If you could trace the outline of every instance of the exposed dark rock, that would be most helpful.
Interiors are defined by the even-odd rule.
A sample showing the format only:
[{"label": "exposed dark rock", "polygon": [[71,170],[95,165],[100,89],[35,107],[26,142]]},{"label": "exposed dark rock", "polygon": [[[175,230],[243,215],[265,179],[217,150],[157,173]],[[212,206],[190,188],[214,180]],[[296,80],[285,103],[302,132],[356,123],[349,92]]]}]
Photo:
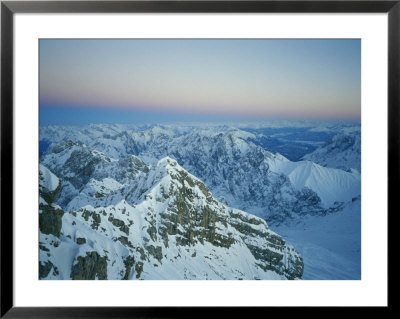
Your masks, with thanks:
[{"label": "exposed dark rock", "polygon": [[123,245],[131,248],[134,248],[133,244],[127,239],[129,238],[125,236],[121,236],[116,239],[116,240],[120,241]]},{"label": "exposed dark rock", "polygon": [[137,262],[135,266],[136,276],[137,279],[139,279],[141,275],[141,274],[143,271],[143,264],[144,266],[143,262]]},{"label": "exposed dark rock", "polygon": [[128,280],[131,272],[131,270],[135,262],[135,260],[133,256],[128,256],[128,257],[124,259],[125,270],[125,274],[123,278],[121,279],[125,280]]},{"label": "exposed dark rock", "polygon": [[91,252],[87,252],[85,257],[79,256],[77,258],[77,263],[72,266],[71,273],[71,279],[76,280],[94,280],[96,279],[103,280],[107,279],[107,264],[106,257],[101,257],[97,252],[93,251]]},{"label": "exposed dark rock", "polygon": [[162,247],[160,246],[154,247],[156,246],[151,245],[150,246],[146,246],[145,248],[149,253],[150,254],[161,263],[162,257],[163,259],[162,251]]},{"label": "exposed dark rock", "polygon": [[86,239],[84,238],[77,238],[76,241],[78,245],[81,245],[86,243]]},{"label": "exposed dark rock", "polygon": [[46,278],[49,274],[52,268],[53,268],[53,264],[49,261],[47,261],[43,263],[39,261],[39,279],[41,279]]},{"label": "exposed dark rock", "polygon": [[64,213],[61,209],[55,208],[49,205],[42,205],[41,203],[40,208],[41,212],[39,215],[39,227],[40,231],[44,234],[51,234],[59,238],[61,232],[62,224],[62,217]]}]

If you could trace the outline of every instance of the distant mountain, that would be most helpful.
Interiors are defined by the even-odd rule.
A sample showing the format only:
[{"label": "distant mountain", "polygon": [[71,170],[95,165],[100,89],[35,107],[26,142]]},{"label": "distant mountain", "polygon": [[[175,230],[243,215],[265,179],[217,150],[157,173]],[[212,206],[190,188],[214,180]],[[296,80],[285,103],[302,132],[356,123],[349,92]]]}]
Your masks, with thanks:
[{"label": "distant mountain", "polygon": [[[271,228],[300,251],[304,262],[304,279],[359,279],[361,259],[361,205],[361,174],[355,164],[361,156],[359,145],[359,129],[356,125],[347,127],[335,126],[330,127],[320,126],[306,130],[338,135],[328,141],[323,149],[330,151],[315,158],[317,162],[306,160],[294,162],[277,153],[273,154],[256,143],[257,134],[227,125],[169,125],[92,125],[81,127],[44,127],[40,129],[41,156],[39,162],[59,178],[57,197],[50,203],[58,215],[70,216],[69,211],[77,213],[82,209],[99,214],[100,209],[109,214],[108,208],[123,205],[127,210],[149,200],[144,197],[156,184],[151,177],[161,158],[177,161],[185,171],[200,179],[216,202],[223,208],[244,211],[263,218]],[[337,168],[327,167],[343,160],[343,164]],[[322,161],[331,158],[329,166]],[[68,269],[62,272],[69,276]],[[354,155],[343,156],[347,152]]]},{"label": "distant mountain", "polygon": [[41,163],[48,168],[63,180],[63,185],[57,203],[66,209],[73,209],[88,204],[96,206],[112,204],[108,200],[114,203],[126,198],[124,194],[119,192],[120,189],[129,184],[136,178],[138,174],[148,172],[149,166],[135,156],[129,155],[119,160],[113,159],[98,151],[88,147],[80,142],[75,142],[68,140],[57,145],[52,149],[52,153],[47,154],[41,158]]},{"label": "distant mountain", "polygon": [[[198,127],[155,126],[138,130],[115,125],[107,126],[98,125],[74,131],[67,128],[47,128],[40,132],[43,140],[62,140],[61,144],[57,145],[52,144],[52,149],[42,157],[42,162],[70,184],[64,185],[62,197],[64,205],[79,193],[81,189],[92,177],[99,181],[116,171],[116,159],[129,157],[132,153],[148,163],[154,163],[160,158],[167,156],[175,159],[187,170],[200,178],[210,189],[216,198],[230,206],[253,213],[266,219],[269,223],[278,224],[306,214],[317,215],[325,215],[330,212],[339,210],[345,203],[360,195],[360,175],[356,172],[351,173],[324,167],[310,162],[292,162],[278,154],[273,154],[256,145],[251,141],[255,136],[251,133],[227,126],[206,128]],[[79,181],[81,174],[72,167],[77,157],[65,163],[74,151],[73,147],[80,147],[83,154],[78,156],[83,159],[90,154],[94,154],[83,162],[91,163],[84,174],[84,180]],[[57,152],[61,149],[65,149],[62,154]],[[118,183],[125,183],[117,178]],[[76,142],[80,146],[72,146]],[[73,138],[74,142],[67,140]],[[70,191],[70,196],[65,195]]]},{"label": "distant mountain", "polygon": [[351,171],[351,169],[355,169],[361,172],[361,138],[359,130],[358,132],[336,134],[324,144],[311,153],[307,154],[302,159],[312,161],[326,167],[330,167]]},{"label": "distant mountain", "polygon": [[[144,166],[135,156],[121,161],[132,170],[120,179],[130,185],[129,200],[114,198],[115,203],[104,207],[87,205],[71,211],[65,210],[54,203],[61,190],[61,180],[41,164],[39,178],[40,202],[39,207],[40,247],[39,278],[44,279],[300,279],[304,270],[301,256],[277,234],[270,230],[264,220],[236,209],[231,208],[217,201],[202,182],[178,165],[176,161],[167,157],[150,166]],[[119,165],[96,153],[85,149],[78,153],[75,145],[70,145],[69,153],[78,158],[88,160],[90,164],[82,167],[67,162],[72,157],[65,159],[66,167],[59,166],[58,170],[63,172],[63,178],[70,178],[69,183],[75,187],[82,186],[83,198],[110,198],[124,188],[110,177],[99,182],[89,178],[85,186],[82,182],[87,180],[85,166],[91,172],[106,163],[115,168],[111,176],[119,176]],[[83,177],[75,179],[67,174],[77,170]]]}]

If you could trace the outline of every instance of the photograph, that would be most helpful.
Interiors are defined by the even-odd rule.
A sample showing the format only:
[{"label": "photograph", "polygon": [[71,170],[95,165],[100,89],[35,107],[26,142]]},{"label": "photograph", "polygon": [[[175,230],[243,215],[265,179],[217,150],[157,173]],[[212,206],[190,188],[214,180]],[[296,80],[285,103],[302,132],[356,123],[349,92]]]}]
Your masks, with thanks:
[{"label": "photograph", "polygon": [[350,39],[188,38],[130,38],[76,39],[40,38],[39,42],[39,87],[38,248],[39,254],[38,280],[361,280],[361,42],[359,38]]}]

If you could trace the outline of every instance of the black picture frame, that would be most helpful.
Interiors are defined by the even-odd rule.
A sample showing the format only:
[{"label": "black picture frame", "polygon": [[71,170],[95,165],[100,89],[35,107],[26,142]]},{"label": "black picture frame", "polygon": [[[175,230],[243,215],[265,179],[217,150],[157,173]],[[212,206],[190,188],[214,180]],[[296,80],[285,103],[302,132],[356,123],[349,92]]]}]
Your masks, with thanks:
[{"label": "black picture frame", "polygon": [[[180,307],[159,308],[123,307],[89,307],[85,308],[73,307],[56,308],[44,307],[30,308],[14,307],[13,298],[13,193],[13,33],[13,21],[15,13],[107,13],[140,12],[184,13],[239,12],[254,13],[258,12],[281,13],[388,13],[388,163],[388,210],[389,226],[391,215],[398,212],[397,203],[399,180],[399,159],[400,129],[399,123],[400,85],[400,0],[390,1],[363,0],[349,1],[284,1],[275,0],[271,1],[1,1],[1,212],[1,317],[12,318],[126,318],[162,317],[170,318],[209,314],[210,309],[195,309]],[[249,309],[231,309],[213,308],[212,315],[227,315],[227,310],[236,314],[242,313],[249,317]],[[290,308],[300,316],[305,308]],[[388,248],[390,245],[392,232],[388,232]],[[266,311],[261,308],[252,308],[251,311]],[[391,304],[389,296],[388,306],[382,309],[389,309]],[[330,310],[336,312],[338,307]]]}]

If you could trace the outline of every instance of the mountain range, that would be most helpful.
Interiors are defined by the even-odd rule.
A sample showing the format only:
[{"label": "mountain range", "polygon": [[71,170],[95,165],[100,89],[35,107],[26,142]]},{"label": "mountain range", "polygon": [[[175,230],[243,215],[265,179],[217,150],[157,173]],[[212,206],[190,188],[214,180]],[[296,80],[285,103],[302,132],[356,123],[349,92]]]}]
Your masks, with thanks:
[{"label": "mountain range", "polygon": [[[123,199],[112,205],[94,207],[90,205],[83,206],[78,209],[65,211],[54,203],[62,186],[61,181],[44,166],[40,165],[40,210],[39,219],[40,237],[39,246],[40,252],[39,275],[40,279],[240,279],[300,279],[303,272],[303,262],[301,256],[277,234],[269,229],[264,220],[218,202],[203,183],[178,165],[176,161],[168,157],[162,159],[155,165],[139,173],[132,181],[129,203]],[[104,188],[100,185],[93,197],[110,197],[109,188]]]},{"label": "mountain range", "polygon": [[[292,248],[299,242],[302,252],[308,257],[304,261],[304,275],[310,279],[325,275],[321,269],[310,272],[312,260],[304,247],[321,239],[307,235],[311,242],[304,243],[305,229],[321,225],[320,220],[327,220],[334,216],[344,216],[343,212],[350,211],[352,216],[360,216],[361,181],[360,168],[360,138],[352,131],[334,135],[314,151],[303,156],[314,160],[292,161],[278,153],[272,153],[255,142],[260,135],[229,125],[163,125],[141,126],[117,125],[91,125],[83,127],[44,127],[40,128],[41,158],[41,175],[53,181],[52,186],[40,188],[51,189],[56,193],[49,202],[41,198],[41,204],[61,215],[62,227],[53,240],[72,252],[68,260],[58,265],[59,258],[41,259],[41,263],[49,262],[60,272],[55,278],[67,279],[71,277],[71,267],[88,254],[97,260],[107,258],[120,268],[128,256],[141,263],[144,270],[141,279],[164,278],[182,279],[182,270],[170,273],[169,267],[180,269],[176,264],[170,265],[171,255],[178,256],[171,247],[188,248],[189,252],[179,254],[194,263],[188,263],[186,278],[199,279],[249,279],[276,278],[299,279],[303,274],[303,258]],[[360,230],[354,221],[354,227],[347,231],[355,244],[351,258],[354,262],[350,278],[358,277]],[[215,260],[208,265],[198,266],[199,260],[188,255],[203,256],[202,261],[213,250],[224,256],[216,269]],[[85,229],[97,224],[97,228],[85,233],[85,243],[77,246],[74,228]],[[125,244],[126,251],[112,251],[113,259],[98,247],[110,245],[110,239],[116,246]],[[210,226],[201,221],[210,214],[203,211],[213,211],[213,220],[217,225],[211,232],[214,239],[210,240]],[[334,272],[340,273],[345,265],[345,260],[328,275],[336,279]],[[108,274],[108,278],[134,278],[132,268],[129,274],[119,276]],[[230,243],[229,247],[220,247],[215,238],[221,238]],[[160,257],[159,249],[168,256],[156,261],[148,249]],[[268,227],[286,234],[291,245]],[[273,266],[266,266],[270,257],[279,252]],[[119,232],[113,223],[114,219],[129,234]],[[123,210],[136,218],[127,219],[118,212]],[[240,256],[252,262],[245,267],[240,261]],[[337,233],[344,233],[340,222],[335,224]],[[335,251],[338,259],[342,258],[340,247]],[[45,247],[53,254],[54,246],[49,244]],[[269,242],[267,238],[280,238],[276,243]],[[172,176],[182,176],[179,184]],[[320,252],[325,251],[327,245],[323,247],[317,245]],[[137,249],[143,251],[143,255],[133,253]],[[142,230],[135,228],[135,224],[143,225]],[[199,266],[204,276],[195,271]],[[61,264],[70,266],[61,271]],[[181,235],[185,244],[179,246]],[[231,252],[228,257],[223,254],[225,250]],[[260,253],[267,246],[268,253]],[[237,229],[247,229],[244,234]],[[279,248],[272,249],[279,241]],[[44,278],[51,278],[51,271]],[[151,229],[152,238],[146,230]],[[66,227],[73,222],[75,227]],[[319,263],[319,268],[328,266]],[[155,275],[154,266],[160,275]],[[94,221],[93,216],[103,224]],[[94,246],[93,242],[103,243]],[[42,242],[48,243],[49,237]]]}]

